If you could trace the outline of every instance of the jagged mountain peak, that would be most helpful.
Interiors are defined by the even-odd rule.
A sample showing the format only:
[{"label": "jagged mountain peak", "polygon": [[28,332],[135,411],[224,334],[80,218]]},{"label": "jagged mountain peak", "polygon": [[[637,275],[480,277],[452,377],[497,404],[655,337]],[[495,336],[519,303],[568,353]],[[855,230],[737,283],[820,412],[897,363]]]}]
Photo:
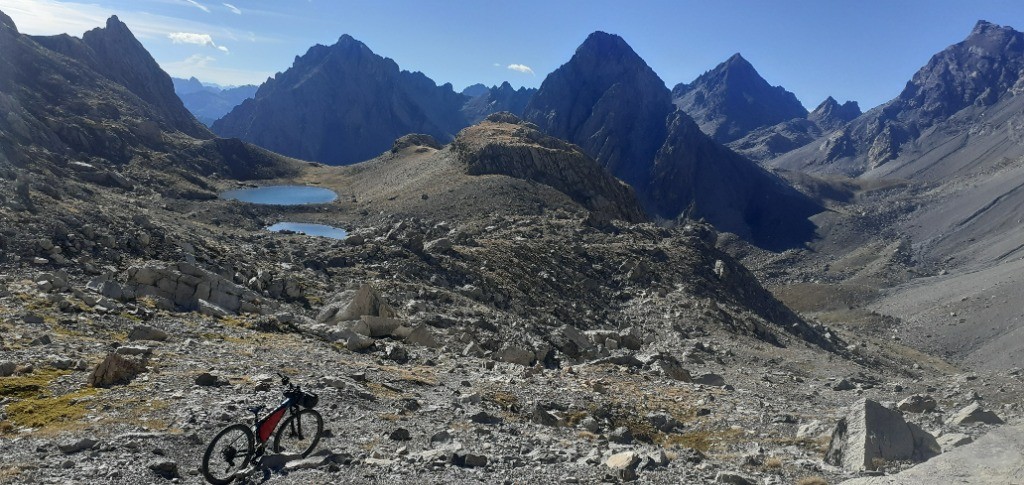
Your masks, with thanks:
[{"label": "jagged mountain peak", "polygon": [[825,131],[834,129],[856,118],[862,114],[859,104],[855,101],[847,101],[841,104],[832,96],[828,96],[825,100],[816,107],[813,111],[809,113],[807,118],[816,123]]},{"label": "jagged mountain peak", "polygon": [[807,111],[794,94],[781,87],[769,84],[741,54],[737,53],[688,84],[678,84],[673,88],[672,95],[675,104],[694,118],[703,131],[721,143],[727,143],[738,139],[759,128],[770,126],[793,119],[807,117]]}]

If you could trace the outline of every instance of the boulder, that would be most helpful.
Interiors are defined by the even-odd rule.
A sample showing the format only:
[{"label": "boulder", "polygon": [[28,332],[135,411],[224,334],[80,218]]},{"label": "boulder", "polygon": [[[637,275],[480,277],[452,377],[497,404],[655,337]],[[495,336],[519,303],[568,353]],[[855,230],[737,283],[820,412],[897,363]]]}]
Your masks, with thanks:
[{"label": "boulder", "polygon": [[1002,424],[1005,422],[992,411],[984,410],[979,403],[975,402],[963,408],[947,420],[947,424],[960,425],[976,423],[991,424]]},{"label": "boulder", "polygon": [[106,357],[96,368],[89,378],[89,385],[93,387],[106,387],[117,384],[126,384],[139,374],[146,371],[145,365],[140,360],[110,352]]},{"label": "boulder", "polygon": [[756,482],[752,479],[738,472],[726,471],[719,471],[715,477],[715,483],[722,483],[734,485],[756,485]]},{"label": "boulder", "polygon": [[402,321],[397,319],[392,318],[368,315],[361,315],[359,323],[352,327],[353,331],[359,334],[375,338],[380,338],[390,336],[402,325]]},{"label": "boulder", "polygon": [[58,449],[64,454],[72,454],[93,448],[98,443],[96,440],[89,438],[83,438],[78,440],[58,444]]},{"label": "boulder", "polygon": [[973,439],[971,436],[960,433],[948,433],[936,438],[941,448],[943,453],[947,452],[957,447],[972,443]]},{"label": "boulder", "polygon": [[0,363],[0,377],[5,377],[13,375],[18,365],[13,362],[5,361]]},{"label": "boulder", "polygon": [[720,375],[712,373],[708,373],[697,377],[693,379],[694,383],[712,386],[724,386],[726,382],[724,378]]},{"label": "boulder", "polygon": [[613,455],[605,461],[605,465],[609,468],[616,474],[618,478],[624,481],[631,481],[637,478],[636,470],[641,461],[640,455],[634,451],[625,451]]},{"label": "boulder", "polygon": [[532,364],[535,358],[535,355],[533,351],[514,345],[507,345],[502,349],[494,354],[494,359],[499,361],[512,363],[524,366],[528,366]]},{"label": "boulder", "polygon": [[438,238],[440,239],[433,240],[424,244],[424,250],[430,253],[442,253],[450,251],[453,247],[453,244],[450,239],[446,238]]},{"label": "boulder", "polygon": [[917,413],[931,412],[936,410],[937,406],[935,399],[927,395],[913,395],[897,403],[897,409],[904,412]]},{"label": "boulder", "polygon": [[365,315],[376,317],[393,318],[397,316],[396,312],[382,299],[377,291],[373,287],[368,284],[363,284],[356,292],[348,303],[344,308],[338,311],[331,320],[335,322],[340,321],[358,320]]},{"label": "boulder", "polygon": [[406,342],[413,345],[418,345],[431,348],[435,348],[440,346],[440,344],[434,335],[432,330],[426,325],[420,325],[413,328],[405,339]]},{"label": "boulder", "polygon": [[138,325],[131,330],[128,336],[128,340],[166,341],[169,337],[168,333],[160,329],[145,325]]},{"label": "boulder", "polygon": [[850,471],[875,470],[891,460],[922,462],[940,453],[941,449],[934,437],[913,423],[907,423],[899,412],[889,409],[874,401],[861,399],[849,407],[848,414],[839,421],[833,431],[830,444],[825,457],[826,462],[843,468]]},{"label": "boulder", "polygon": [[164,460],[158,460],[151,462],[148,466],[154,473],[168,480],[179,478],[178,464],[171,460]]}]

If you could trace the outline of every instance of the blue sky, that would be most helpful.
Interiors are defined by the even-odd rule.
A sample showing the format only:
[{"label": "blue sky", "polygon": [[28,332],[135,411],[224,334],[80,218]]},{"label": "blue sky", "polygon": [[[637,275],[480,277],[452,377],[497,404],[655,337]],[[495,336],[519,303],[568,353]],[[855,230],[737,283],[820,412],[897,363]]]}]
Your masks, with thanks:
[{"label": "blue sky", "polygon": [[979,18],[1024,30],[1024,2],[1005,0],[752,1],[728,0],[695,2],[687,1],[475,1],[211,0],[0,0],[0,9],[12,17],[22,32],[33,34],[69,33],[78,36],[115,13],[128,25],[166,71],[179,78],[193,75],[202,80],[224,84],[258,83],[289,66],[313,44],[332,44],[346,32],[365,43],[376,53],[393,59],[404,69],[422,71],[440,84],[449,81],[459,90],[472,83],[496,84],[506,80],[517,86],[538,86],[548,72],[563,64],[591,31],[602,30],[622,36],[670,86],[689,81],[739,51],[769,82],[794,92],[809,110],[830,94],[841,101],[853,99],[866,110],[896,96],[913,73],[934,53],[964,38]]}]

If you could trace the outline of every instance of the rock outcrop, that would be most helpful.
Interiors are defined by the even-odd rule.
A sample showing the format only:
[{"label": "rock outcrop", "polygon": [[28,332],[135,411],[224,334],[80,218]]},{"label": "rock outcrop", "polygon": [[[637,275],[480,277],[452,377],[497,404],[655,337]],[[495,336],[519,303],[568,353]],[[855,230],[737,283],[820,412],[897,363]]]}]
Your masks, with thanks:
[{"label": "rock outcrop", "polygon": [[167,309],[199,310],[204,307],[206,314],[220,310],[232,313],[257,313],[271,309],[273,305],[253,290],[237,284],[221,276],[186,262],[182,262],[173,267],[153,266],[135,266],[128,270],[125,284],[120,284],[108,278],[99,278],[90,284],[106,297],[123,300],[133,300],[147,297],[155,300],[158,305]]},{"label": "rock outcrop", "polygon": [[828,463],[839,466],[850,471],[875,470],[892,461],[908,461],[921,462],[941,453],[941,448],[933,436],[913,423],[907,423],[899,412],[887,408],[876,402],[862,398],[850,407],[847,415],[841,419],[834,429],[825,459]]},{"label": "rock outcrop", "polygon": [[452,151],[465,166],[468,174],[475,175],[495,174],[530,180],[547,185],[565,194],[589,210],[607,217],[632,222],[647,220],[630,187],[613,177],[578,147],[553,137],[542,134],[529,123],[522,122],[511,113],[498,113],[488,117],[487,121],[463,130],[452,144]]}]

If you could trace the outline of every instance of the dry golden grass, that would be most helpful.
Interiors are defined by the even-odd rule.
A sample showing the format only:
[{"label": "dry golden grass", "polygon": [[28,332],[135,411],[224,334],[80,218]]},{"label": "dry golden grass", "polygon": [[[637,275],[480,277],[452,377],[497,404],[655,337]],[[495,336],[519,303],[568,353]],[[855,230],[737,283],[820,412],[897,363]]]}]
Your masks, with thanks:
[{"label": "dry golden grass", "polygon": [[797,480],[796,485],[829,485],[826,479],[817,475],[812,477],[804,477]]}]

